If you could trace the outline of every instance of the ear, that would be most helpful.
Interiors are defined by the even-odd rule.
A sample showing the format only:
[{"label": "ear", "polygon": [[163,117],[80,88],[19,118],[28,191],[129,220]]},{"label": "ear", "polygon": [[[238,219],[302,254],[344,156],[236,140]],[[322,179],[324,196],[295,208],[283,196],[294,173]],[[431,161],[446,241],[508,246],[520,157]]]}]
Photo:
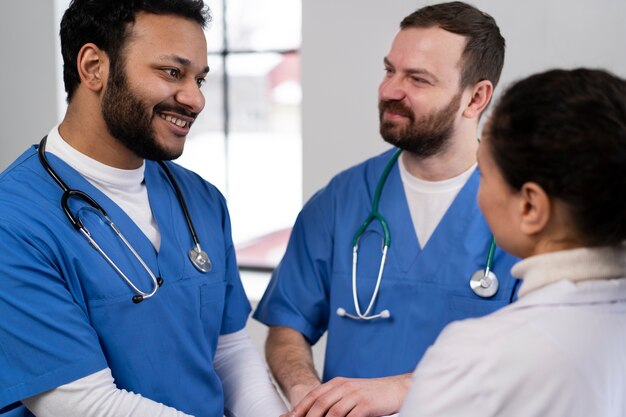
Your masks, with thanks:
[{"label": "ear", "polygon": [[541,186],[533,182],[523,184],[521,188],[520,194],[520,231],[528,236],[536,235],[546,230],[551,220],[551,200]]},{"label": "ear", "polygon": [[475,118],[479,116],[488,105],[493,93],[493,86],[491,82],[487,80],[483,80],[474,85],[470,90],[471,94],[468,104],[463,112],[463,116],[467,118]]},{"label": "ear", "polygon": [[108,76],[108,56],[102,50],[92,43],[87,43],[81,47],[77,56],[77,67],[81,83],[90,90],[94,92],[100,92],[103,88]]}]

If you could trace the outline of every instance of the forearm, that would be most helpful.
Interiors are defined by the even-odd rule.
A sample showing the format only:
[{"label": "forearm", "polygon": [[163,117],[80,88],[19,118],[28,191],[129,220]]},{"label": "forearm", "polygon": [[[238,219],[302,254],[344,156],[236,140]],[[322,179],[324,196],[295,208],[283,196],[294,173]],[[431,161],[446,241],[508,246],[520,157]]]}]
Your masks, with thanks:
[{"label": "forearm", "polygon": [[288,327],[276,326],[270,327],[265,349],[267,361],[277,382],[285,395],[292,405],[296,404],[311,390],[320,385],[320,380],[315,369],[310,345],[301,333],[294,329]]},{"label": "forearm", "polygon": [[250,339],[248,332],[244,329],[240,331],[219,337],[214,362],[215,369],[220,378],[224,389],[225,413],[228,417],[275,417],[286,411],[286,407],[272,383],[267,366]]},{"label": "forearm", "polygon": [[22,400],[23,404],[37,417],[142,417],[146,416],[157,417],[190,417],[190,416],[165,405],[125,390],[118,389],[114,382],[111,372],[108,368],[35,396]]}]

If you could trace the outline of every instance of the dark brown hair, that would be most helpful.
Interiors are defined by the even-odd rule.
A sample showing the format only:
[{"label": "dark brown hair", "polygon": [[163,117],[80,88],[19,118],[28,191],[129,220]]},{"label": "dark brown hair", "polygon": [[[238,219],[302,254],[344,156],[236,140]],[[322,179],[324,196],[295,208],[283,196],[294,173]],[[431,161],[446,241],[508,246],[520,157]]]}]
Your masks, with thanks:
[{"label": "dark brown hair", "polygon": [[462,56],[461,88],[469,87],[483,80],[489,80],[495,88],[499,80],[504,63],[505,49],[505,42],[495,21],[491,16],[466,3],[456,1],[428,6],[421,8],[404,18],[400,24],[402,30],[409,28],[425,28],[437,26],[449,32],[461,35],[468,39]]},{"label": "dark brown hair", "polygon": [[86,43],[93,43],[108,54],[113,68],[125,45],[128,35],[128,26],[134,22],[137,13],[142,12],[158,14],[169,14],[186,18],[196,21],[203,29],[210,20],[209,9],[204,5],[203,0],[72,0],[62,19],[60,27],[61,51],[63,58],[63,74],[67,101],[70,101],[80,81],[77,68],[77,56],[80,49]]},{"label": "dark brown hair", "polygon": [[603,70],[581,69],[571,70],[552,70],[531,76],[514,84],[503,95],[495,106],[491,121],[487,126],[491,153],[504,178],[513,188],[519,190],[525,182],[534,182],[540,185],[549,196],[565,203],[573,220],[572,225],[588,246],[616,245],[626,240],[626,199],[622,193],[626,191],[626,81]]}]

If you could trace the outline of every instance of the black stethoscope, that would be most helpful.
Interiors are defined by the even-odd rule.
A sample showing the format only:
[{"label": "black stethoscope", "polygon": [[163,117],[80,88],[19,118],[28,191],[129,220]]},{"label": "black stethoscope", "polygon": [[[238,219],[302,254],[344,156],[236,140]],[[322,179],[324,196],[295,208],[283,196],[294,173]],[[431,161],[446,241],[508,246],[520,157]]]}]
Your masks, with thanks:
[{"label": "black stethoscope", "polygon": [[[61,206],[72,226],[84,236],[95,250],[99,252],[111,266],[136,293],[131,300],[136,304],[155,295],[158,289],[163,283],[163,278],[155,276],[140,256],[109,217],[105,210],[92,198],[83,191],[69,188],[49,164],[45,154],[46,136],[41,141],[38,148],[38,154],[40,162],[47,172],[62,189]],[[150,276],[153,282],[153,289],[149,292],[144,292],[137,287],[102,249],[93,238],[78,216],[76,216],[70,211],[68,201],[72,197],[80,199],[84,201],[101,215],[107,224],[131,252]],[[170,170],[163,161],[157,161],[168,177],[175,191],[194,242],[194,246],[188,252],[191,263],[201,272],[209,272],[212,268],[212,264],[206,252],[202,250],[201,246],[191,219],[183,196]]]},{"label": "black stethoscope", "polygon": [[[378,313],[372,315],[372,310],[379,291],[390,242],[390,231],[386,220],[378,210],[379,203],[383,187],[393,167],[401,154],[402,150],[398,150],[387,163],[377,185],[374,195],[370,213],[357,231],[353,239],[352,286],[353,301],[355,314],[348,313],[345,308],[339,307],[336,311],[337,315],[355,320],[387,319],[391,317],[390,311],[385,309]],[[375,288],[365,311],[361,312],[357,291],[357,274],[358,248],[360,239],[369,225],[374,221],[378,221],[383,229],[382,252]],[[496,246],[495,239],[492,235],[490,248],[487,257],[485,268],[478,270],[470,276],[469,285],[473,292],[481,298],[490,298],[497,293],[499,286],[499,281],[493,270],[493,262]]]}]

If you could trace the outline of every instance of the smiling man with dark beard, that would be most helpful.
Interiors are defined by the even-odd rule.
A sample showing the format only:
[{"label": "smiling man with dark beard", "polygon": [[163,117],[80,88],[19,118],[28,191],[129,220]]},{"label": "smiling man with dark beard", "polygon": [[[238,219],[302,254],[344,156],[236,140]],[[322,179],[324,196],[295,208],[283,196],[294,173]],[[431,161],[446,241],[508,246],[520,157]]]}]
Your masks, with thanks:
[{"label": "smiling man with dark beard", "polygon": [[[476,204],[478,181],[476,162],[478,120],[490,101],[502,69],[505,43],[493,18],[466,3],[451,2],[421,8],[404,19],[384,60],[385,73],[379,88],[380,134],[394,148],[336,176],[331,182],[305,205],[294,227],[286,253],[253,317],[270,326],[265,352],[272,371],[293,407],[293,417],[388,415],[398,411],[407,392],[411,373],[423,354],[448,321],[484,315],[509,303],[515,292],[515,282],[509,271],[514,259],[492,245],[492,236]],[[321,379],[315,373],[311,357],[311,345],[316,342],[328,330],[324,374]],[[470,277],[484,277],[485,287],[470,288]],[[491,277],[498,275],[500,285]]]},{"label": "smiling man with dark beard", "polygon": [[[178,158],[182,154],[183,148],[179,148],[173,151],[159,145],[152,126],[153,118],[166,112],[181,114],[193,120],[197,117],[198,113],[190,110],[181,104],[173,103],[169,104],[165,102],[155,105],[153,110],[148,103],[128,84],[125,59],[122,55],[114,64],[113,70],[110,74],[108,85],[103,95],[102,102],[102,116],[111,135],[117,139],[127,148],[142,158],[150,160],[170,160]],[[193,122],[189,122],[190,128]]]},{"label": "smiling man with dark beard", "polygon": [[170,161],[181,155],[187,135],[206,102],[201,88],[208,73],[206,39],[203,29],[210,15],[202,0],[73,0],[63,17],[60,32],[68,106],[64,119],[36,146],[31,147],[0,176],[0,332],[0,414],[46,417],[220,417],[224,415],[276,417],[287,410],[270,380],[266,366],[244,328],[251,308],[239,278],[226,203],[220,191],[197,175]]}]

